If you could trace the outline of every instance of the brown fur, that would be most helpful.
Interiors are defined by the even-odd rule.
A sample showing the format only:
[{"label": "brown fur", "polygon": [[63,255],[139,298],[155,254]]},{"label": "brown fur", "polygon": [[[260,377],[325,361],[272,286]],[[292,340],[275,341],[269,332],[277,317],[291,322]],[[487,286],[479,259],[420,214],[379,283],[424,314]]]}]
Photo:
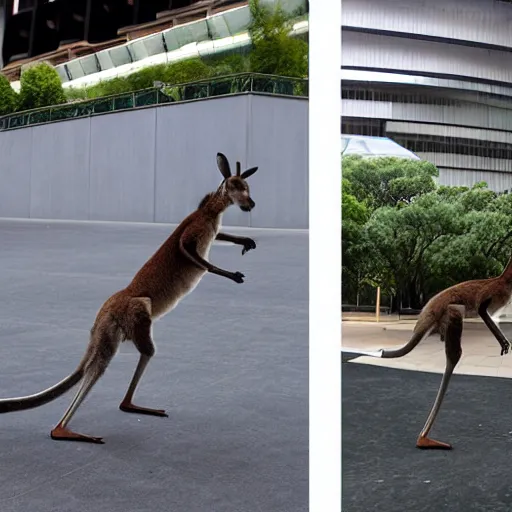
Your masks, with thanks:
[{"label": "brown fur", "polygon": [[509,351],[510,343],[490,316],[508,304],[512,295],[512,257],[502,274],[494,278],[467,281],[450,287],[439,293],[429,300],[421,312],[415,325],[413,334],[409,342],[398,349],[386,350],[381,350],[381,358],[395,358],[404,356],[410,352],[425,338],[433,332],[438,332],[441,336],[445,343],[446,365],[445,370],[437,396],[428,418],[417,440],[417,447],[424,449],[436,448],[451,449],[451,445],[427,438],[440,408],[452,374],[462,355],[461,340],[463,328],[463,321],[466,316],[479,315],[500,344],[502,356]]},{"label": "brown fur", "polygon": [[66,425],[94,384],[103,374],[122,341],[131,340],[140,353],[139,363],[127,393],[120,407],[122,411],[165,416],[165,411],[139,407],[132,404],[132,397],[148,362],[156,351],[151,335],[151,325],[154,320],[172,310],[186,295],[192,291],[206,273],[211,272],[242,284],[244,276],[239,272],[230,272],[214,266],[207,260],[213,240],[223,240],[244,246],[242,254],[257,247],[252,239],[245,237],[238,237],[219,232],[223,213],[231,205],[235,204],[245,211],[250,211],[255,204],[251,197],[245,179],[255,172],[257,167],[232,177],[227,158],[219,153],[217,157],[218,166],[225,179],[217,190],[205,196],[197,210],[184,219],[169,237],[137,273],[127,287],[117,292],[107,299],[98,312],[90,334],[90,341],[85,354],[75,372],[54,386],[35,395],[0,400],[0,413],[37,407],[58,397],[80,381],[82,385],[73,402],[59,423],[52,431],[52,438],[60,439],[102,442],[100,438],[78,434],[67,429]]},{"label": "brown fur", "polygon": [[[404,346],[396,350],[386,350],[382,351],[382,357],[389,358],[401,357],[409,353],[424,337],[433,332],[438,332],[444,337],[450,315],[448,310],[453,306],[460,306],[465,317],[477,314],[483,318],[487,325],[491,315],[506,305],[509,301],[512,294],[512,257],[502,274],[494,278],[466,281],[450,287],[440,292],[429,300],[422,310],[417,320],[411,340]],[[501,338],[498,340],[503,349],[508,351],[508,347],[503,347]],[[484,311],[480,308],[485,303]]]}]

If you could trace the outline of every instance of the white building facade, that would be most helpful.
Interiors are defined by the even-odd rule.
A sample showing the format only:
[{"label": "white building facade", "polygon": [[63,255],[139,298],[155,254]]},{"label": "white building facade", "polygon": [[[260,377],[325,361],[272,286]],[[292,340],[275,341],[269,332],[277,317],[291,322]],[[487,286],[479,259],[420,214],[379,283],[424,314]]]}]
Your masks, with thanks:
[{"label": "white building facade", "polygon": [[512,2],[493,0],[344,0],[342,12],[342,134],[388,137],[415,154],[434,163],[439,168],[439,184],[468,186],[485,180],[490,188],[498,192],[512,191]]}]

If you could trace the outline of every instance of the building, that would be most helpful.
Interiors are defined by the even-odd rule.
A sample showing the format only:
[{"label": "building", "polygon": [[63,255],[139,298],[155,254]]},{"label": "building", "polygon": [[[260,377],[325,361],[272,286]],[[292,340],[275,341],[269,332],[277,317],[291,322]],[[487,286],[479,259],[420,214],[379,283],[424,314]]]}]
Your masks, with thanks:
[{"label": "building", "polygon": [[[0,0],[0,70],[10,81],[13,88],[19,90],[21,73],[26,66],[34,62],[46,61],[55,66],[65,87],[81,87],[129,74],[145,67],[190,58],[247,51],[252,43],[248,31],[251,20],[248,0],[167,0],[163,1],[123,0],[18,0]],[[289,35],[307,40],[309,27],[307,17],[309,7],[308,0],[260,0],[262,5],[270,7],[278,5],[295,19]]]},{"label": "building", "polygon": [[439,183],[447,185],[470,185],[485,180],[491,189],[500,192],[512,190],[512,1],[481,0],[344,0],[342,12],[342,134],[388,137],[421,158],[432,162],[440,169]]},{"label": "building", "polygon": [[161,31],[177,25],[205,18],[211,15],[248,4],[246,0],[52,0],[0,0],[0,69],[12,80],[18,80],[22,64],[43,58],[55,65],[80,56],[92,54],[102,49],[114,47],[136,38]]}]

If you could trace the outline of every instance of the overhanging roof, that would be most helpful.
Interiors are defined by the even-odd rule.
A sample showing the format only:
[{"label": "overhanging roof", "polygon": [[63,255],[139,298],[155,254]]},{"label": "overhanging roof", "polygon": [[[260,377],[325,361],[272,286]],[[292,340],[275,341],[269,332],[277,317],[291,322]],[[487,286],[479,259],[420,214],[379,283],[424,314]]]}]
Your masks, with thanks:
[{"label": "overhanging roof", "polygon": [[342,155],[357,154],[362,156],[375,157],[392,157],[407,158],[415,160],[421,160],[418,156],[398,144],[394,141],[386,137],[359,136],[357,135],[341,135],[342,143]]}]

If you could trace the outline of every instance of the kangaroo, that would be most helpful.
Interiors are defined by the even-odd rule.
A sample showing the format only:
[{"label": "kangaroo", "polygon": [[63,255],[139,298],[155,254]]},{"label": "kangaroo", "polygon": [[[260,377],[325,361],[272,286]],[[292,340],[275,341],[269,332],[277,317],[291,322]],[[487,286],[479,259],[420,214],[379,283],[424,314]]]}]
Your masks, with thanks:
[{"label": "kangaroo", "polygon": [[491,316],[509,303],[512,295],[512,257],[500,276],[492,278],[466,281],[450,287],[440,292],[429,300],[422,310],[418,318],[410,341],[400,348],[366,353],[372,357],[393,358],[401,357],[409,353],[424,339],[435,331],[439,332],[445,343],[446,364],[439,390],[426,422],[418,437],[416,446],[421,449],[452,449],[451,445],[437,440],[429,439],[428,435],[438,414],[452,374],[462,355],[461,340],[463,328],[463,321],[466,315],[478,314],[501,346],[501,355],[508,354],[510,343]]},{"label": "kangaroo", "polygon": [[127,287],[113,294],[101,307],[90,332],[90,339],[85,354],[74,372],[53,386],[34,395],[0,400],[0,413],[25,410],[41,406],[59,397],[80,382],[80,386],[68,409],[58,423],[51,431],[51,438],[55,440],[71,440],[104,444],[104,439],[75,432],[66,427],[80,405],[107,368],[122,342],[131,341],[139,352],[139,360],[127,391],[119,407],[122,411],[164,417],[168,416],[164,410],[139,407],[132,402],[135,391],[150,360],[156,352],[152,336],[152,322],[173,310],[181,300],[195,288],[207,272],[230,279],[236,283],[243,283],[245,276],[240,272],[231,272],[217,267],[208,261],[209,252],[214,240],[220,240],[243,246],[242,255],[257,247],[252,238],[235,236],[220,232],[222,215],[229,206],[236,205],[244,212],[250,212],[255,206],[246,180],[257,171],[258,167],[252,167],[241,174],[239,161],[236,175],[232,175],[226,155],[217,153],[217,165],[224,179],[216,191],[208,194],[202,199],[197,209],[182,221],[169,237],[137,273]]}]

